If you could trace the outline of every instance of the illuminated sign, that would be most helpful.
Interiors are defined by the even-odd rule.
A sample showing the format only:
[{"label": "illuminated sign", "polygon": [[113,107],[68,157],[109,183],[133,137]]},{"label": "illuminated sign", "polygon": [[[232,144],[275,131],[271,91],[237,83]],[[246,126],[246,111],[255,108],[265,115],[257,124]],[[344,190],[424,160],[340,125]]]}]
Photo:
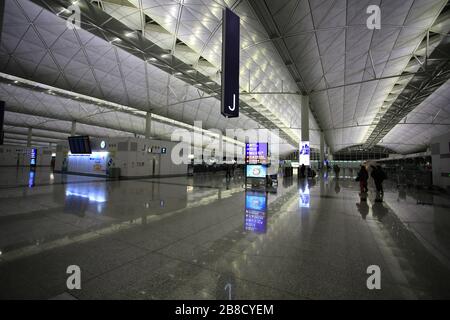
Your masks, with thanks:
[{"label": "illuminated sign", "polygon": [[31,149],[30,161],[30,165],[32,166],[36,166],[37,160],[37,149]]},{"label": "illuminated sign", "polygon": [[299,161],[300,165],[303,164],[306,166],[309,166],[310,164],[310,146],[309,141],[302,141],[300,144],[299,157]]},{"label": "illuminated sign", "polygon": [[266,178],[267,172],[267,167],[262,165],[247,165],[246,168],[246,177],[255,178]]},{"label": "illuminated sign", "polygon": [[149,152],[155,154],[166,154],[167,152],[167,148],[165,147],[157,146],[153,146],[149,148]]},{"label": "illuminated sign", "polygon": [[246,143],[245,154],[245,160],[247,164],[267,164],[268,162],[268,143]]},{"label": "illuminated sign", "polygon": [[240,21],[239,17],[229,9],[225,8],[223,12],[222,41],[222,78],[221,84],[222,88],[221,113],[226,117],[239,117],[239,68],[240,64],[239,60],[240,56]]}]

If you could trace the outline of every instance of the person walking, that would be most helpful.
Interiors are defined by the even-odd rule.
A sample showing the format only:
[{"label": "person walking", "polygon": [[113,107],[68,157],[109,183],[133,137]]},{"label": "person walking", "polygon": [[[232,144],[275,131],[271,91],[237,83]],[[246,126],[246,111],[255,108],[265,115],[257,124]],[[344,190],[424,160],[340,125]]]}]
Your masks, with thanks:
[{"label": "person walking", "polygon": [[300,177],[303,178],[305,177],[305,172],[306,168],[304,164],[302,164],[300,168]]},{"label": "person walking", "polygon": [[375,201],[380,202],[384,201],[383,200],[384,193],[383,186],[383,181],[387,178],[385,173],[381,167],[380,165],[376,166],[372,166],[372,171],[371,176],[373,179],[375,184],[376,190],[376,197]]}]

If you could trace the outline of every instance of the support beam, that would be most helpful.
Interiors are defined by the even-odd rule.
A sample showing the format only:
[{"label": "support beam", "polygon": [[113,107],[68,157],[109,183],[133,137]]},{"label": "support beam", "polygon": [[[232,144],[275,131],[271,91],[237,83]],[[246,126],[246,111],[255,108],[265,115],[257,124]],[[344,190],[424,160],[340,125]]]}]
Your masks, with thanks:
[{"label": "support beam", "polygon": [[302,95],[301,98],[301,140],[304,141],[309,141],[310,138],[309,133],[309,96],[305,95]]},{"label": "support beam", "polygon": [[76,135],[76,126],[77,122],[74,120],[73,122],[72,120],[71,129],[71,134],[69,135],[74,136]]},{"label": "support beam", "polygon": [[[3,145],[4,135],[4,119],[5,107],[5,103],[4,101],[0,101],[0,145]],[[1,15],[1,11],[0,13]]]},{"label": "support beam", "polygon": [[146,115],[145,130],[145,138],[148,139],[151,137],[151,133],[152,121],[151,116],[153,115],[149,112],[148,111]]},{"label": "support beam", "polygon": [[323,130],[320,134],[320,159],[319,168],[322,168],[325,158],[325,143],[324,134]]}]

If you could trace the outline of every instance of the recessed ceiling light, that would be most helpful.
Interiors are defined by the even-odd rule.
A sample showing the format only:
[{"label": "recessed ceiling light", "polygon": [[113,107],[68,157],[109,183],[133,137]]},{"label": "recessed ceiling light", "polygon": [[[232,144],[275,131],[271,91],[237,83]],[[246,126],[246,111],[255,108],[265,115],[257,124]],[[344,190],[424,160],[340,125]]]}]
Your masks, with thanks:
[{"label": "recessed ceiling light", "polygon": [[13,82],[17,84],[19,82],[16,80]]},{"label": "recessed ceiling light", "polygon": [[134,33],[135,32],[129,32],[124,35],[127,37],[132,37]]},{"label": "recessed ceiling light", "polygon": [[162,54],[161,57],[163,58],[167,58],[171,56],[171,54]]},{"label": "recessed ceiling light", "polygon": [[181,72],[177,72],[173,74],[176,76],[179,76],[183,74]]},{"label": "recessed ceiling light", "polygon": [[157,59],[153,57],[150,58],[146,61],[153,61],[151,62],[157,61]]},{"label": "recessed ceiling light", "polygon": [[197,71],[192,69],[185,72],[192,73],[196,72]]}]

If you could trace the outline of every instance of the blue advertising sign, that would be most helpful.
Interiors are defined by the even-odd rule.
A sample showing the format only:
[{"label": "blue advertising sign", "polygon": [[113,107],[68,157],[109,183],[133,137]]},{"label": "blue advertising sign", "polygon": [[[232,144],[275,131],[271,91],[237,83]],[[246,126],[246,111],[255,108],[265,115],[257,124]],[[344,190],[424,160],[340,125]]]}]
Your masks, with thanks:
[{"label": "blue advertising sign", "polygon": [[299,157],[299,161],[300,165],[303,164],[306,166],[309,166],[310,164],[310,145],[309,141],[302,141],[300,144]]},{"label": "blue advertising sign", "polygon": [[239,116],[239,86],[240,34],[240,21],[239,17],[229,9],[225,8],[223,12],[222,39],[222,79],[221,83],[222,89],[221,112],[223,116],[230,118]]}]

